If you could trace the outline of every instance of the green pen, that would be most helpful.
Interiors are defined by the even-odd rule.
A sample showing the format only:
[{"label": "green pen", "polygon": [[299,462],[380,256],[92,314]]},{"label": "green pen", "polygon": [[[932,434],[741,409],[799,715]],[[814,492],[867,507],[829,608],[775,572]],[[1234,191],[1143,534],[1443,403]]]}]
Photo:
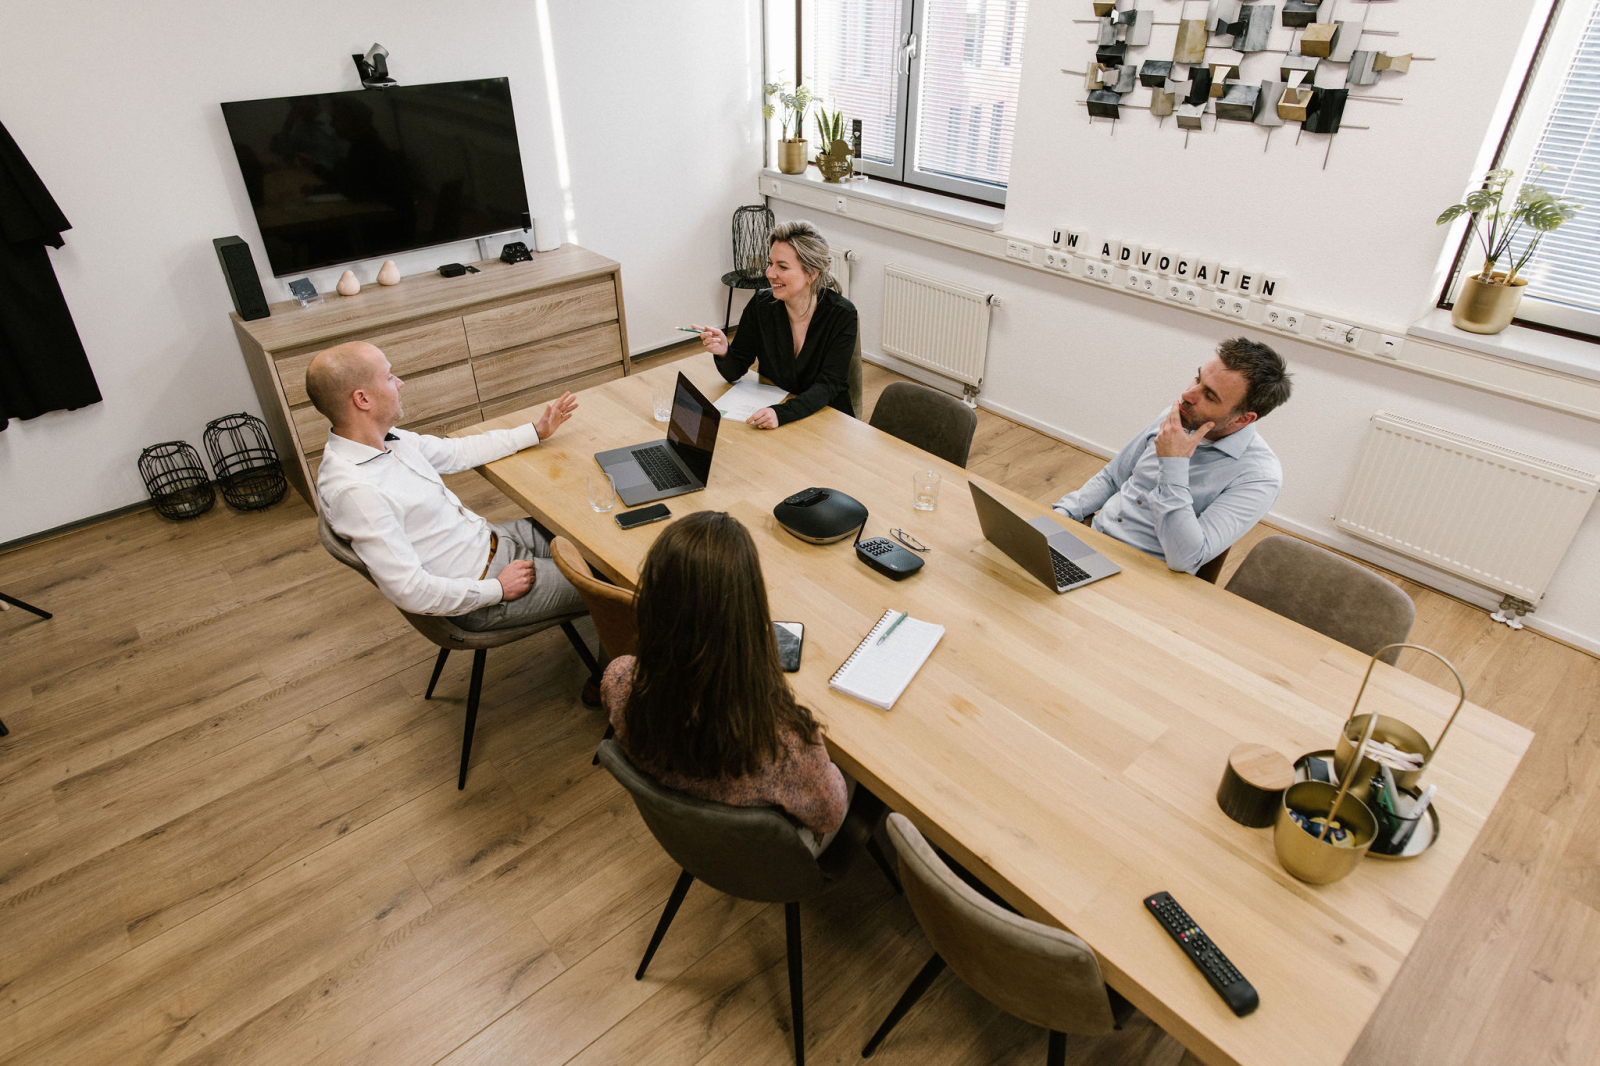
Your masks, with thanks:
[{"label": "green pen", "polygon": [[895,629],[900,624],[908,617],[908,613],[902,612],[898,618],[883,633],[874,644],[874,646],[881,645]]},{"label": "green pen", "polygon": [[702,331],[690,326],[682,326],[676,328],[680,331],[689,332],[697,334],[701,333]]}]

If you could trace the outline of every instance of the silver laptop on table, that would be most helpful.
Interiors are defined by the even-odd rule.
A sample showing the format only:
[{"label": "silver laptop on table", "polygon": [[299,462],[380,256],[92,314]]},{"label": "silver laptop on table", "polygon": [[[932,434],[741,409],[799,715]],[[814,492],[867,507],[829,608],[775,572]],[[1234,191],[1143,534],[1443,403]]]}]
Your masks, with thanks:
[{"label": "silver laptop on table", "polygon": [[620,497],[628,507],[704,489],[707,483],[721,415],[716,408],[681,372],[678,377],[667,438],[596,453],[595,458],[604,471],[611,476]]},{"label": "silver laptop on table", "polygon": [[1078,539],[1047,515],[1026,520],[974,483],[968,483],[984,536],[1024,569],[1059,594],[1120,572],[1120,567]]}]

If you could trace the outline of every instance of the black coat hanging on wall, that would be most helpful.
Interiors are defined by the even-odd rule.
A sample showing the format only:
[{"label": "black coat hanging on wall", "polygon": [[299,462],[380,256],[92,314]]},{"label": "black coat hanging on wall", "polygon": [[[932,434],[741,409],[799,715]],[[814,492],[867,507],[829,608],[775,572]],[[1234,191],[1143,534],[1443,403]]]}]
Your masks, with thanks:
[{"label": "black coat hanging on wall", "polygon": [[0,430],[5,429],[10,418],[29,419],[52,410],[73,409],[101,401],[100,392],[48,256],[46,244],[60,249],[68,222],[9,133],[0,124]]}]

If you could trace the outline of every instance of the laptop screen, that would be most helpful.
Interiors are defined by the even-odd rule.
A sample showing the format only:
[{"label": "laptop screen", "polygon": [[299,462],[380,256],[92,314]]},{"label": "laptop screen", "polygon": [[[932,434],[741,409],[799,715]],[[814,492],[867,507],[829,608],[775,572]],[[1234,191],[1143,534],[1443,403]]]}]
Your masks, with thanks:
[{"label": "laptop screen", "polygon": [[668,443],[693,474],[703,483],[707,482],[721,416],[713,404],[680,372],[678,376],[672,415],[667,434]]}]

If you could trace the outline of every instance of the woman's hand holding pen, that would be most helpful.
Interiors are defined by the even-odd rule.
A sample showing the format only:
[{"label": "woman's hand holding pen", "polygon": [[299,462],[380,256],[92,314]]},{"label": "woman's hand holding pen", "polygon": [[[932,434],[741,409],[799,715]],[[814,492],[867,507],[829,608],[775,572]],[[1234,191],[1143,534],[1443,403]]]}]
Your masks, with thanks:
[{"label": "woman's hand holding pen", "polygon": [[703,327],[691,324],[689,328],[698,332],[706,350],[715,356],[722,356],[727,354],[728,348],[728,340],[726,334],[721,330],[715,327]]}]

